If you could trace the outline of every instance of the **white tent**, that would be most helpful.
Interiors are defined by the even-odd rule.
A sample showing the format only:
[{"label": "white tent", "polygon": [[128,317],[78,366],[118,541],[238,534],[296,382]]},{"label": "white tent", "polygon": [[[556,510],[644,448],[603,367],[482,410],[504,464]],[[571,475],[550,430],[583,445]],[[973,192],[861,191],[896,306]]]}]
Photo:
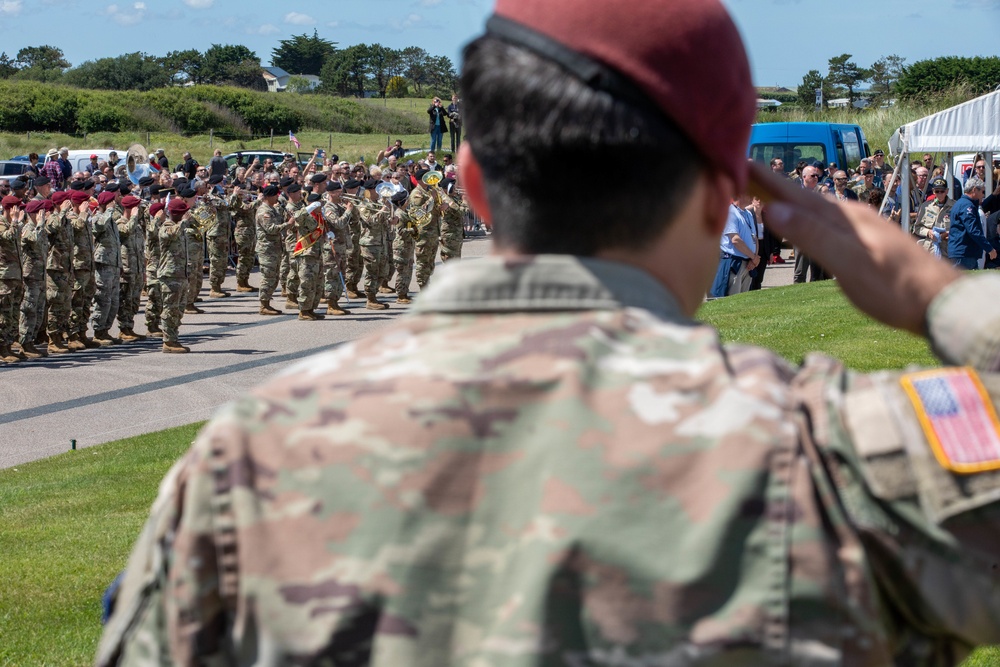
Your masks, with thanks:
[{"label": "white tent", "polygon": [[[1000,90],[999,90],[902,126],[894,132],[889,141],[890,153],[897,157],[897,172],[902,165],[908,165],[911,153],[946,153],[945,179],[951,182],[951,168],[954,152],[970,152],[983,153],[987,164],[991,166],[993,151],[1000,150]],[[906,230],[909,223],[910,204],[908,196],[901,196],[903,210],[900,222]],[[902,177],[901,193],[907,193],[910,189],[910,169],[901,169]],[[986,169],[987,191],[992,191],[992,169]]]}]

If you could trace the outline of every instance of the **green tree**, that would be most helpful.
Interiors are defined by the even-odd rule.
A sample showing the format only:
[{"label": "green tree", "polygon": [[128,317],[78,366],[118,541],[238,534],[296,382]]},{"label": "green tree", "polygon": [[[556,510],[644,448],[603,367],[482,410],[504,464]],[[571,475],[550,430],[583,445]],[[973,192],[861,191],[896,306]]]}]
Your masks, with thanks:
[{"label": "green tree", "polygon": [[14,75],[18,71],[18,67],[16,61],[12,59],[4,52],[0,56],[0,78],[7,79]]},{"label": "green tree", "polygon": [[303,74],[320,75],[325,62],[337,51],[336,43],[319,37],[315,29],[312,37],[305,34],[294,36],[289,39],[279,41],[279,46],[272,50],[271,66],[282,68],[290,74]]},{"label": "green tree", "polygon": [[848,101],[848,108],[853,108],[856,87],[871,78],[871,72],[851,61],[852,54],[842,54],[829,60],[829,70],[827,78],[833,84],[842,86],[847,89]]},{"label": "green tree", "polygon": [[805,109],[813,109],[815,106],[815,91],[822,88],[823,94],[823,106],[825,107],[829,99],[833,96],[834,90],[830,82],[822,76],[818,70],[810,70],[803,78],[802,82],[797,89],[797,97],[799,106]]},{"label": "green tree", "polygon": [[897,55],[889,55],[881,58],[874,63],[870,69],[873,92],[884,98],[890,97],[897,82],[905,70],[905,59]]},{"label": "green tree", "polygon": [[403,58],[401,52],[385,47],[379,44],[368,45],[368,62],[369,72],[379,96],[385,98],[390,81],[393,77],[398,76],[402,68]]},{"label": "green tree", "polygon": [[423,88],[429,83],[429,64],[430,56],[424,49],[417,47],[409,47],[402,50],[401,55],[406,67],[401,73],[414,84],[414,93],[419,97],[425,96]]},{"label": "green tree", "polygon": [[406,96],[408,91],[408,80],[401,76],[394,76],[389,81],[386,93],[388,97],[398,98],[402,98]]},{"label": "green tree", "polygon": [[1000,83],[1000,57],[977,57],[971,58],[948,56],[929,60],[918,61],[907,67],[897,83],[896,92],[900,97],[912,97],[943,93],[959,84],[967,84],[974,94],[983,94],[996,88]]},{"label": "green tree", "polygon": [[[201,82],[209,84],[227,84],[238,85],[253,84],[253,78],[261,77],[259,60],[254,52],[242,45],[226,45],[214,44],[203,54],[203,64],[201,70]],[[248,81],[247,72],[248,67],[254,75]]]},{"label": "green tree", "polygon": [[65,58],[62,50],[56,47],[46,45],[21,48],[18,52],[15,59],[18,67],[22,69],[35,68],[42,70],[57,70],[61,71],[72,66]]},{"label": "green tree", "polygon": [[202,54],[195,48],[182,51],[171,51],[162,59],[164,67],[172,80],[181,82],[202,83],[201,77],[204,61]]},{"label": "green tree", "polygon": [[368,77],[369,69],[369,47],[361,43],[336,52],[325,63],[320,73],[323,90],[340,95],[353,95],[357,97],[364,97],[369,81]]},{"label": "green tree", "polygon": [[286,92],[293,93],[307,93],[312,91],[312,86],[310,81],[303,76],[295,75],[290,77],[286,86]]},{"label": "green tree", "polygon": [[115,90],[147,90],[168,86],[171,82],[171,77],[159,58],[140,53],[132,53],[114,57],[105,58],[85,62],[65,73],[64,80],[68,84],[84,88]]},{"label": "green tree", "polygon": [[446,56],[433,56],[428,59],[427,64],[428,69],[427,76],[429,85],[432,93],[445,98],[450,97],[451,93],[457,90],[458,84],[458,76],[451,59]]}]

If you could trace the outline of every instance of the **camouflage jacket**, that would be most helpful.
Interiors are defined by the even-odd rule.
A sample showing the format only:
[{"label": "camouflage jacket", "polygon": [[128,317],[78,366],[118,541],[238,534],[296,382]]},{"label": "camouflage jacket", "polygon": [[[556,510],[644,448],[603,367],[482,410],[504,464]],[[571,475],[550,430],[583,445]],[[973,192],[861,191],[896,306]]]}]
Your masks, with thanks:
[{"label": "camouflage jacket", "polygon": [[90,211],[85,211],[81,214],[72,210],[66,214],[73,229],[74,242],[73,255],[73,269],[74,273],[94,270],[94,242]]},{"label": "camouflage jacket", "polygon": [[94,245],[94,259],[95,263],[117,266],[121,266],[121,251],[119,233],[116,222],[117,216],[114,208],[109,206],[104,212],[97,211],[92,217]]},{"label": "camouflage jacket", "polygon": [[21,229],[21,241],[22,275],[24,281],[44,281],[48,251],[48,238],[44,220],[48,218],[40,211],[35,222],[26,216]]},{"label": "camouflage jacket", "polygon": [[264,202],[257,208],[255,220],[256,226],[256,250],[257,254],[266,253],[272,253],[277,256],[281,253],[285,228],[284,223],[284,218],[278,206],[271,206]]},{"label": "camouflage jacket", "polygon": [[388,209],[382,207],[362,212],[361,216],[362,232],[360,239],[360,245],[365,246],[377,246],[384,245],[388,232],[391,213]]},{"label": "camouflage jacket", "polygon": [[[947,232],[950,227],[950,218],[949,213],[955,202],[950,197],[942,204],[935,197],[922,203],[916,212],[916,218],[911,231],[912,235],[918,238],[918,243],[928,251],[934,246],[932,231],[934,227],[944,228]],[[948,244],[946,240],[940,246],[946,256]]]},{"label": "camouflage jacket", "polygon": [[168,219],[165,212],[161,211],[155,216],[151,216],[147,222],[145,236],[144,255],[146,264],[145,269],[147,283],[155,282],[157,275],[160,254],[159,241],[159,232],[163,221]]},{"label": "camouflage jacket", "polygon": [[188,242],[185,232],[187,226],[191,224],[190,220],[186,217],[177,224],[167,217],[157,226],[158,232],[158,253],[157,276],[158,281],[186,279],[189,274],[188,266],[190,261],[188,250]]},{"label": "camouflage jacket", "polygon": [[[952,665],[977,644],[1000,641],[998,471],[957,476],[938,465],[896,373],[856,374],[819,355],[797,368],[763,349],[723,345],[715,329],[687,319],[661,283],[626,264],[542,255],[534,258],[490,258],[444,266],[409,316],[363,339],[303,361],[217,415],[166,478],[127,567],[116,608],[100,645],[97,664],[168,665],[238,664],[508,667],[622,665]],[[997,369],[1000,277],[979,275],[956,282],[934,301],[928,315],[932,341],[946,361]],[[1000,396],[1000,376],[982,374],[991,396]]]},{"label": "camouflage jacket", "polygon": [[0,212],[0,280],[22,280],[22,254],[19,225]]},{"label": "camouflage jacket", "polygon": [[137,208],[131,217],[125,217],[124,211],[119,215],[115,215],[121,244],[122,275],[130,280],[136,280],[138,276],[142,276],[144,271],[143,248],[145,240],[140,222],[141,211]]},{"label": "camouflage jacket", "polygon": [[334,246],[338,254],[345,252],[350,253],[353,249],[353,244],[350,227],[351,215],[344,206],[338,203],[334,203],[327,200],[324,204],[322,211],[327,224],[327,229],[333,232],[334,236]]},{"label": "camouflage jacket", "polygon": [[235,231],[243,233],[251,233],[255,232],[255,221],[254,216],[256,208],[253,201],[244,201],[244,194],[231,193],[227,199],[231,213],[235,221]]},{"label": "camouflage jacket", "polygon": [[72,227],[66,211],[55,210],[48,217],[46,221],[46,229],[48,236],[48,253],[46,269],[50,271],[69,273],[72,271],[73,237],[74,238]]},{"label": "camouflage jacket", "polygon": [[[308,212],[305,202],[300,201],[298,205],[290,204],[288,209],[289,213],[289,218],[294,228],[296,239],[296,246],[300,240],[304,245],[308,243],[308,236],[320,227],[321,223]],[[326,241],[325,230],[318,239],[297,255],[299,257],[306,257],[321,258],[323,246]]]}]

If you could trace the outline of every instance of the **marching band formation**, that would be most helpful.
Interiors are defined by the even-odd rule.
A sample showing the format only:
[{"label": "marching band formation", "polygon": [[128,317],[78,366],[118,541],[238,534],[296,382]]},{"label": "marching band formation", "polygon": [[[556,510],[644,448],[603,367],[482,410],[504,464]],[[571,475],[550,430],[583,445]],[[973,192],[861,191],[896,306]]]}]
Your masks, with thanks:
[{"label": "marching band formation", "polygon": [[[256,192],[219,174],[207,179],[173,179],[167,188],[148,169],[108,183],[96,195],[94,180],[73,181],[66,191],[54,191],[43,174],[0,201],[0,359],[6,363],[158,337],[165,353],[184,353],[190,350],[178,340],[182,315],[204,313],[197,305],[203,282],[206,249],[211,299],[230,296],[222,287],[230,257],[230,244],[235,243],[237,292],[258,292],[261,316],[282,314],[272,302],[280,288],[287,309],[298,310],[298,320],[313,321],[326,317],[316,311],[326,304],[326,315],[347,315],[341,297],[357,298],[364,294],[369,311],[389,308],[377,295],[394,293],[398,304],[410,303],[409,288],[415,267],[417,284],[423,289],[433,272],[439,247],[442,262],[460,258],[467,208],[454,181],[433,170],[417,169],[412,192],[377,179],[363,181],[344,174],[318,172],[306,177],[273,172]],[[145,294],[146,336],[133,329]],[[260,266],[260,287],[249,285],[254,261]],[[116,318],[118,336],[110,334]]]}]

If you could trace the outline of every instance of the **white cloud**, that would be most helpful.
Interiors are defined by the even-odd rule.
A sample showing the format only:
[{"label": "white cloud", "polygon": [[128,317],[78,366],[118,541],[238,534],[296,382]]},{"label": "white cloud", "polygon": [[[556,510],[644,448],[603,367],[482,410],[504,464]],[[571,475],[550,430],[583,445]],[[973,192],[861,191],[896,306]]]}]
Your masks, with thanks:
[{"label": "white cloud", "polygon": [[22,10],[22,0],[2,0],[0,3],[0,14],[13,15],[19,14]]},{"label": "white cloud", "polygon": [[315,19],[308,15],[296,12],[290,12],[285,15],[284,20],[287,23],[295,25],[311,25],[315,24]]},{"label": "white cloud", "polygon": [[327,26],[331,28],[337,28],[341,25],[339,21],[330,21],[326,23],[326,27]]},{"label": "white cloud", "polygon": [[183,0],[184,4],[194,9],[205,9],[210,8],[213,4],[215,0]]},{"label": "white cloud", "polygon": [[267,35],[274,34],[280,32],[278,28],[272,24],[264,24],[260,26],[253,28],[247,28],[247,34],[262,35]]},{"label": "white cloud", "polygon": [[419,0],[420,6],[425,7],[432,7],[440,4],[442,0]]},{"label": "white cloud", "polygon": [[139,11],[143,11],[147,8],[144,2],[135,2],[133,6],[134,10]]},{"label": "white cloud", "polygon": [[423,19],[421,15],[415,13],[411,13],[402,20],[396,19],[390,19],[389,23],[391,27],[397,30],[410,28],[414,26],[422,23]]},{"label": "white cloud", "polygon": [[146,6],[144,2],[135,2],[132,6],[123,10],[116,4],[109,5],[105,8],[104,13],[121,26],[130,26],[138,24],[145,18]]}]

